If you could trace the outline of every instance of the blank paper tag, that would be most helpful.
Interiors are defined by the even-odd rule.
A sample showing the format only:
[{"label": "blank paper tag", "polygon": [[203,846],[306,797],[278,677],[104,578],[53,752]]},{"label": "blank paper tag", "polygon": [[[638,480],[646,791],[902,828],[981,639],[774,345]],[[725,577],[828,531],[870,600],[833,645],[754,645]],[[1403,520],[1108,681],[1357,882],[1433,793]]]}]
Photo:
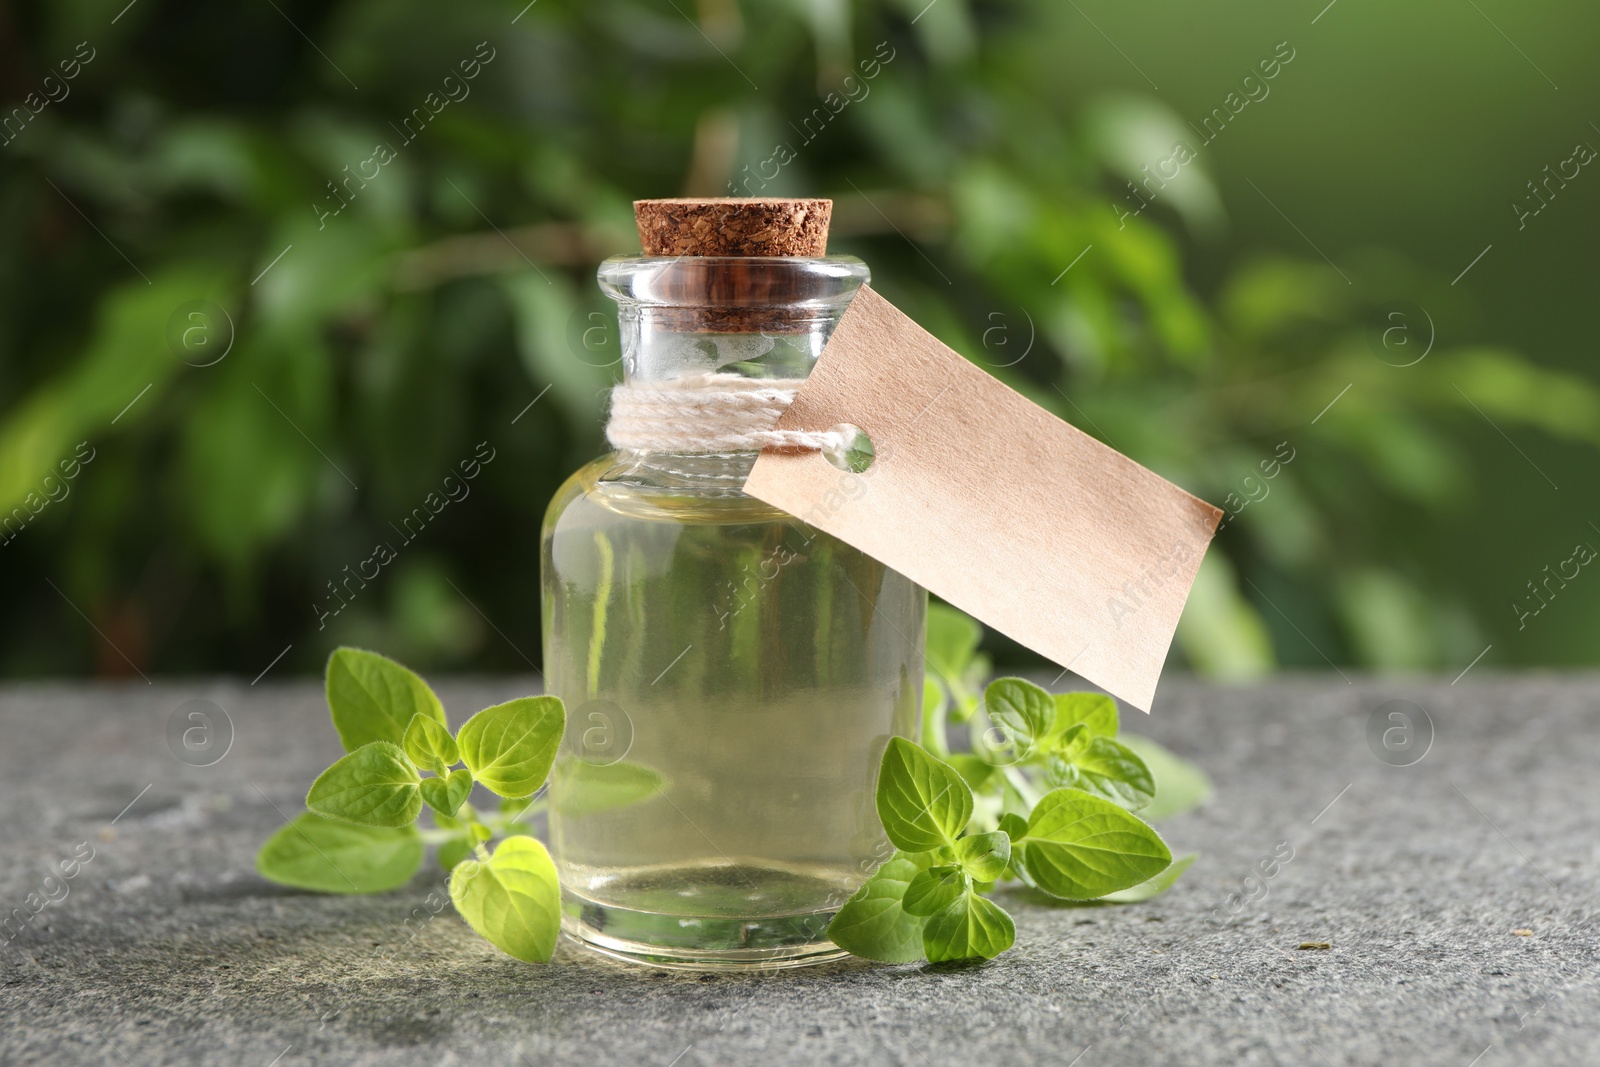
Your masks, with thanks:
[{"label": "blank paper tag", "polygon": [[746,482],[745,491],[808,522],[899,571],[977,619],[1143,710],[1149,710],[1170,643],[1196,571],[1222,513],[1025,399],[944,345],[868,287],[853,299],[813,372],[778,425],[784,429],[826,430],[844,422],[867,432],[878,454],[871,468],[859,476],[842,471],[816,453],[762,453]]}]

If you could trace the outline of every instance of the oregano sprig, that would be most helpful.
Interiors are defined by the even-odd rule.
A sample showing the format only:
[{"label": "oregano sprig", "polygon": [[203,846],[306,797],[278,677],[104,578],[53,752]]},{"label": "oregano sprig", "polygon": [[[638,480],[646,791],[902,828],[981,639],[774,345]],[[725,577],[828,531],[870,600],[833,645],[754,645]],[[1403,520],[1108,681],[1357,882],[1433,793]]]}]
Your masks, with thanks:
[{"label": "oregano sprig", "polygon": [[[928,625],[928,678],[924,687],[922,745],[891,737],[882,758],[876,790],[878,816],[896,853],[874,872],[834,918],[827,933],[837,945],[859,956],[894,963],[994,957],[1014,944],[1014,923],[1002,908],[984,895],[999,882],[1017,879],[1055,898],[1072,901],[1102,899],[1124,904],[1146,900],[1168,889],[1196,858],[1192,854],[1175,861],[1160,835],[1134,812],[1159,804],[1163,817],[1193,807],[1210,795],[1203,773],[1146,739],[1137,746],[1163,769],[1159,784],[1144,756],[1117,739],[1119,720],[1116,701],[1098,693],[1053,694],[1021,678],[999,678],[972,695],[988,664],[977,652],[981,631],[974,621],[942,605],[932,605]],[[968,726],[969,752],[949,754],[947,730],[951,722]]]},{"label": "oregano sprig", "polygon": [[[517,699],[479,711],[452,736],[441,701],[419,676],[383,655],[343,647],[330,656],[326,679],[329,710],[347,753],[318,777],[307,795],[307,811],[281,829],[258,851],[258,872],[279,883],[326,892],[381,892],[407,883],[423,861],[424,834],[414,826],[425,805],[433,811],[441,863],[450,873],[450,896],[458,912],[478,934],[519,960],[544,962],[552,955],[560,923],[559,888],[555,867],[543,844],[525,832],[530,799],[546,782],[565,728],[565,710],[559,698],[544,696]],[[482,815],[467,801],[475,783],[502,797],[498,813]]]}]

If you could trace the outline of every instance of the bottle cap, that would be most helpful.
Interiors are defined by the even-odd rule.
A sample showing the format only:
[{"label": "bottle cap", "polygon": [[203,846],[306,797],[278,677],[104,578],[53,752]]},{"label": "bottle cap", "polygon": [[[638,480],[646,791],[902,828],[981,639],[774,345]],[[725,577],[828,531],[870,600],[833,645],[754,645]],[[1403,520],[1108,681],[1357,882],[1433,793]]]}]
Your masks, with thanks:
[{"label": "bottle cap", "polygon": [[816,198],[683,198],[634,201],[634,208],[642,249],[645,256],[750,257],[825,257],[832,200]]}]

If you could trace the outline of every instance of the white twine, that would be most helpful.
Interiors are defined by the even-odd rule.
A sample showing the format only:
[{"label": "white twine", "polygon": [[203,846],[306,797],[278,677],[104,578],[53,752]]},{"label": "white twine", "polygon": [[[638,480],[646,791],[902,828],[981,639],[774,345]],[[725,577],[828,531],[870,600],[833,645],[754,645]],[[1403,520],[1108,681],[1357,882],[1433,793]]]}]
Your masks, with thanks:
[{"label": "white twine", "polygon": [[614,386],[606,435],[612,446],[620,450],[680,453],[722,453],[758,451],[767,447],[842,454],[854,440],[855,431],[841,427],[820,431],[776,429],[776,424],[803,384],[803,379],[754,379],[727,373],[709,373],[649,383],[626,383]]}]

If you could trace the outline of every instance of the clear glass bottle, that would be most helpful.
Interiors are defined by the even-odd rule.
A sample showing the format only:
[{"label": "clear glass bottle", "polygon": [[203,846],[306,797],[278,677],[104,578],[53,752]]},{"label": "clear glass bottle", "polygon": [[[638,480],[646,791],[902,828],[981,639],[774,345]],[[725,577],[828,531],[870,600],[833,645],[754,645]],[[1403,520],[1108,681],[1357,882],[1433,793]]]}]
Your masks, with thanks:
[{"label": "clear glass bottle", "polygon": [[[658,965],[701,968],[790,967],[843,955],[824,937],[827,923],[876,865],[892,853],[874,810],[876,767],[891,735],[915,736],[920,708],[925,592],[905,577],[802,521],[741,492],[755,455],[621,452],[597,459],[574,474],[551,501],[542,534],[544,658],[548,691],[566,702],[569,726],[550,786],[550,837],[563,888],[565,930],[605,954]],[[624,372],[635,383],[719,370],[759,378],[804,378],[868,270],[856,258],[618,258],[599,268],[600,287],[619,304]]]}]

